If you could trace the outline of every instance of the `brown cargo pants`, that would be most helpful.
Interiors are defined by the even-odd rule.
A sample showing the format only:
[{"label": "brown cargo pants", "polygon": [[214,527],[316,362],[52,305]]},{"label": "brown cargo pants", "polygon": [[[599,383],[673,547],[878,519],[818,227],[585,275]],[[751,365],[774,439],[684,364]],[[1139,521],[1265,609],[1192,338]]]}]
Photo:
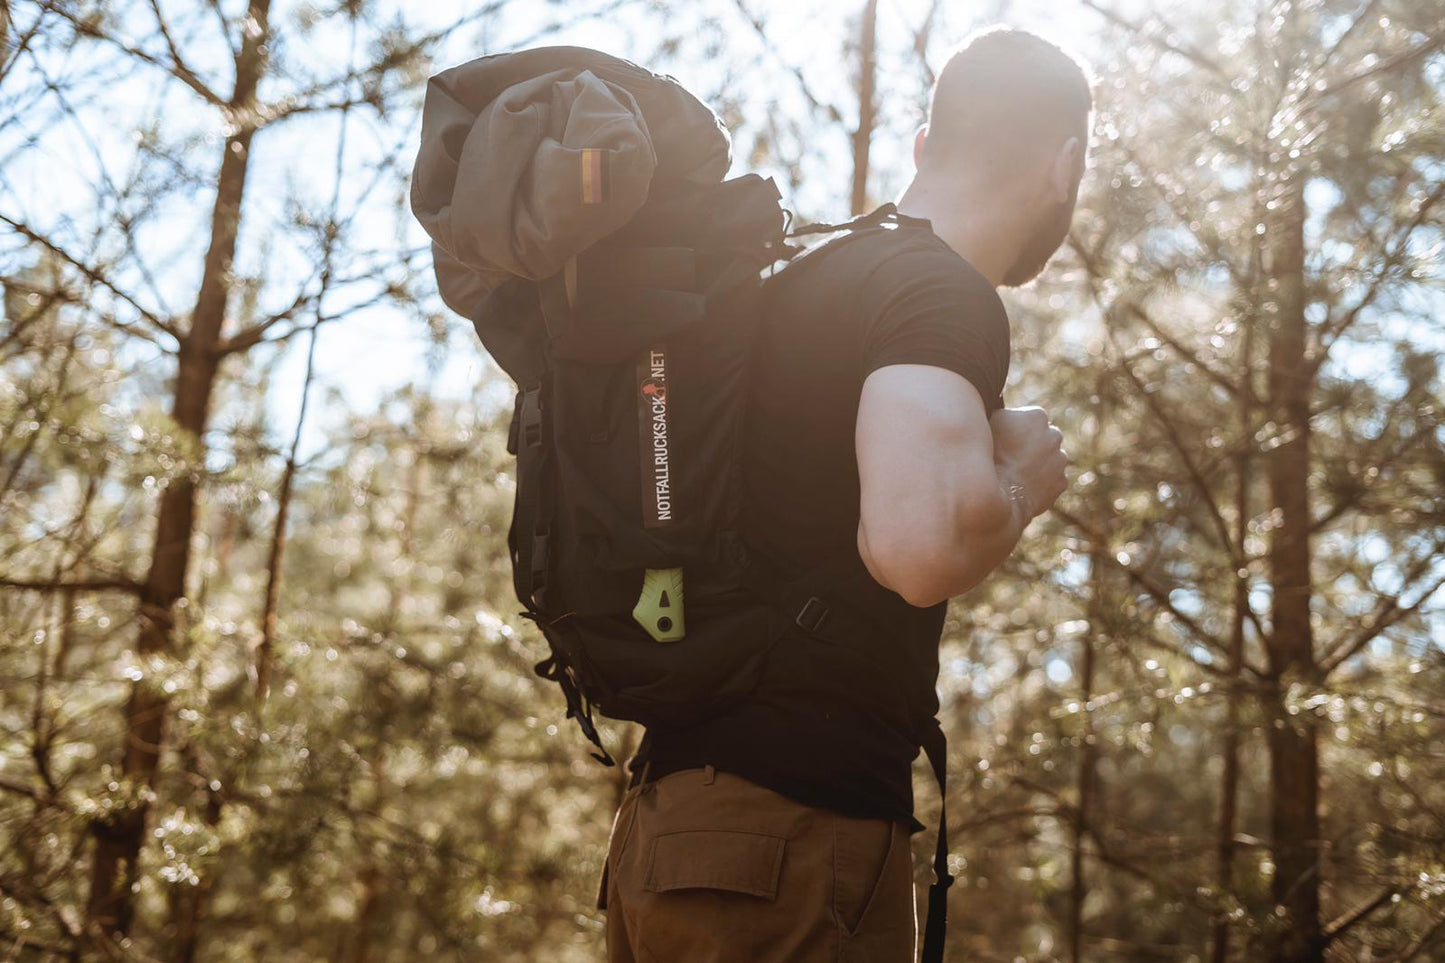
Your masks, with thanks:
[{"label": "brown cargo pants", "polygon": [[855,818],[803,804],[711,766],[672,773],[627,789],[615,818],[596,905],[607,913],[606,942],[608,963],[912,963],[917,929],[908,825],[887,820]]}]

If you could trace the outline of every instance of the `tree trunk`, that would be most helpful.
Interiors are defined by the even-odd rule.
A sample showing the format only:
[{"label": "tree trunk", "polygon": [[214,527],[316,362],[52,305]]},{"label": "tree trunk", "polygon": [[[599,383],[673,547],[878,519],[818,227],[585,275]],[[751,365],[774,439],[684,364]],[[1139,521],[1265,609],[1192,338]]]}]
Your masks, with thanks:
[{"label": "tree trunk", "polygon": [[863,14],[860,32],[859,65],[859,124],[853,135],[853,176],[851,210],[854,216],[865,212],[868,201],[867,188],[870,160],[871,135],[875,122],[875,102],[877,0],[867,0]]},{"label": "tree trunk", "polygon": [[[255,657],[255,675],[254,704],[258,714],[269,696],[273,646],[277,623],[282,562],[285,550],[287,528],[297,466],[295,444],[283,471],[271,544],[267,564],[267,580],[261,620],[262,635]],[[298,421],[298,438],[300,426]]]},{"label": "tree trunk", "polygon": [[[1235,862],[1241,739],[1240,707],[1245,641],[1245,628],[1250,612],[1250,586],[1248,570],[1235,572],[1232,621],[1227,670],[1230,687],[1226,692],[1226,720],[1221,752],[1223,760],[1221,779],[1216,851],[1216,883],[1221,899],[1229,899],[1235,892],[1234,866]],[[1245,322],[1239,361],[1241,391],[1238,412],[1240,438],[1250,438],[1256,431],[1254,403],[1255,380],[1253,376],[1255,335],[1260,313],[1256,309]],[[1238,551],[1240,564],[1244,565],[1251,513],[1250,492],[1254,468],[1250,447],[1241,448],[1236,467],[1234,543]],[[1218,915],[1212,927],[1210,963],[1228,963],[1230,942],[1230,921],[1225,915]],[[1261,273],[1262,246],[1257,236],[1252,246],[1247,297],[1255,298]]]},{"label": "tree trunk", "polygon": [[1284,704],[1291,683],[1314,684],[1317,680],[1310,616],[1310,378],[1307,367],[1304,280],[1304,175],[1292,171],[1283,185],[1278,215],[1273,221],[1271,275],[1278,286],[1269,349],[1269,404],[1282,443],[1266,453],[1270,492],[1278,523],[1271,529],[1268,559],[1273,591],[1268,658],[1272,684],[1265,693],[1270,759],[1270,820],[1274,862],[1273,899],[1284,915],[1270,945],[1271,963],[1304,963],[1324,960],[1319,901],[1321,855],[1318,803],[1319,781],[1315,719],[1307,713],[1290,716]]},{"label": "tree trunk", "polygon": [[[1088,894],[1087,863],[1085,844],[1094,815],[1093,806],[1097,781],[1098,755],[1094,718],[1090,707],[1095,686],[1096,646],[1109,632],[1105,589],[1106,569],[1105,545],[1096,541],[1090,546],[1089,559],[1088,597],[1086,601],[1087,626],[1080,639],[1079,666],[1079,696],[1083,709],[1081,732],[1082,741],[1076,787],[1077,809],[1073,825],[1071,880],[1068,932],[1070,963],[1081,963],[1084,957],[1085,928],[1084,909]],[[1112,497],[1110,486],[1101,479],[1094,489],[1097,509],[1106,517]],[[1095,391],[1100,399],[1109,397],[1105,378],[1101,377],[1095,384]],[[1097,465],[1101,454],[1097,433],[1092,440],[1091,461]],[[1100,425],[1109,422],[1107,402],[1102,402],[1097,413]]]},{"label": "tree trunk", "polygon": [[1092,805],[1097,765],[1097,751],[1095,729],[1089,705],[1093,698],[1096,636],[1101,631],[1102,585],[1104,565],[1101,546],[1094,545],[1090,558],[1090,615],[1089,624],[1080,641],[1080,698],[1084,707],[1082,726],[1082,745],[1077,780],[1078,806],[1073,828],[1073,840],[1069,929],[1070,961],[1078,963],[1083,959],[1084,925],[1083,909],[1087,896],[1086,861],[1084,845],[1092,815]]},{"label": "tree trunk", "polygon": [[[198,882],[194,884],[184,881],[173,884],[171,906],[172,932],[169,939],[170,959],[174,963],[195,963],[201,940],[201,928],[215,881],[215,873],[209,871],[201,874]],[[203,815],[206,824],[214,830],[219,824],[223,806],[220,793],[207,787],[207,802]]]},{"label": "tree trunk", "polygon": [[[265,44],[270,0],[250,0],[248,18],[257,28],[243,30],[243,44],[236,61],[236,84],[230,104],[238,129],[225,140],[218,176],[210,243],[189,330],[180,344],[172,417],[179,430],[203,444],[218,361],[215,349],[220,339],[231,282],[230,270],[236,243],[254,125],[255,92],[265,62],[261,47]],[[90,936],[105,939],[125,937],[131,927],[137,866],[168,722],[168,700],[147,678],[134,683],[125,709],[126,737],[122,760],[122,779],[136,790],[133,799],[117,813],[91,822],[95,841],[86,922]],[[137,650],[141,657],[173,650],[174,605],[185,591],[197,496],[191,479],[182,473],[161,494],[151,565],[140,595]]]}]

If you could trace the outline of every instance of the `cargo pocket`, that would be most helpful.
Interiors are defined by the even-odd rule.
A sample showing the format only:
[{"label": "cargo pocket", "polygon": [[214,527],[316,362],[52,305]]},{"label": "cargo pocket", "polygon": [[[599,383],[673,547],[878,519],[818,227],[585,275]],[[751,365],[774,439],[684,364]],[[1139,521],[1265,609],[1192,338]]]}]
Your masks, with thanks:
[{"label": "cargo pocket", "polygon": [[778,835],[722,830],[693,830],[663,834],[654,839],[643,888],[654,893],[665,893],[683,890],[719,890],[772,900],[776,898],[783,862],[786,838]]},{"label": "cargo pocket", "polygon": [[834,865],[835,869],[834,892],[835,909],[840,927],[848,939],[858,936],[865,923],[876,922],[873,918],[889,911],[879,903],[895,898],[899,875],[895,860],[908,851],[897,825],[890,821],[864,820],[835,816]]}]

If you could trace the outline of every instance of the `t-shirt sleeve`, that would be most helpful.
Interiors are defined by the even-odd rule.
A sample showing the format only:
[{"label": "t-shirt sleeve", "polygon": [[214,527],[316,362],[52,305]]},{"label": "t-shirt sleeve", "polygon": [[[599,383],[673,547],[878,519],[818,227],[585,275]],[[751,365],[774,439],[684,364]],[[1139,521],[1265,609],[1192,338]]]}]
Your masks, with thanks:
[{"label": "t-shirt sleeve", "polygon": [[1010,346],[1008,320],[1002,303],[989,281],[951,253],[912,250],[898,253],[872,271],[864,285],[861,305],[863,326],[861,378],[882,366],[907,363],[932,365],[955,371],[975,385],[989,414],[1002,405],[1001,396],[1008,373]]}]

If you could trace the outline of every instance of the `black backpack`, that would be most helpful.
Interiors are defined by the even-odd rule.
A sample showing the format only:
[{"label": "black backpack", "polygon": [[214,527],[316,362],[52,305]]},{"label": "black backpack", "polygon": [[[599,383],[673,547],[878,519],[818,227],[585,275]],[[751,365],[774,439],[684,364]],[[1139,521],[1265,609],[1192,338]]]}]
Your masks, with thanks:
[{"label": "black backpack", "polygon": [[[843,225],[814,225],[786,233],[789,218],[773,180],[753,174],[722,180],[714,157],[701,177],[697,138],[673,136],[690,124],[700,137],[723,130],[713,113],[666,76],[585,48],[539,48],[454,67],[450,81],[428,89],[450,112],[468,90],[479,101],[496,93],[479,79],[484,69],[509,81],[551,69],[586,70],[623,87],[635,100],[657,147],[657,167],[644,202],[622,226],[567,258],[564,269],[540,278],[514,276],[490,285],[472,305],[454,292],[448,300],[470,317],[485,347],[518,385],[507,448],[517,459],[515,506],[508,537],[516,596],[549,645],[550,655],[535,667],[538,674],[559,684],[568,708],[604,764],[613,765],[594,724],[594,713],[653,726],[684,726],[718,713],[753,690],[770,649],[794,626],[822,637],[849,629],[829,591],[834,571],[773,572],[749,552],[743,526],[743,441],[754,334],[767,315],[765,270],[800,253],[786,237],[871,227],[897,215],[891,203]],[[931,896],[924,959],[941,957],[947,843],[940,834],[935,891]],[[441,209],[451,195],[422,180],[426,157],[419,158],[412,206]],[[921,736],[940,781],[944,770],[941,732],[935,725]],[[669,165],[662,132],[687,148],[686,171]],[[600,171],[595,165],[573,201],[581,208]],[[438,274],[446,284],[441,264],[462,260],[438,242]],[[454,178],[466,172],[442,165]]]}]

